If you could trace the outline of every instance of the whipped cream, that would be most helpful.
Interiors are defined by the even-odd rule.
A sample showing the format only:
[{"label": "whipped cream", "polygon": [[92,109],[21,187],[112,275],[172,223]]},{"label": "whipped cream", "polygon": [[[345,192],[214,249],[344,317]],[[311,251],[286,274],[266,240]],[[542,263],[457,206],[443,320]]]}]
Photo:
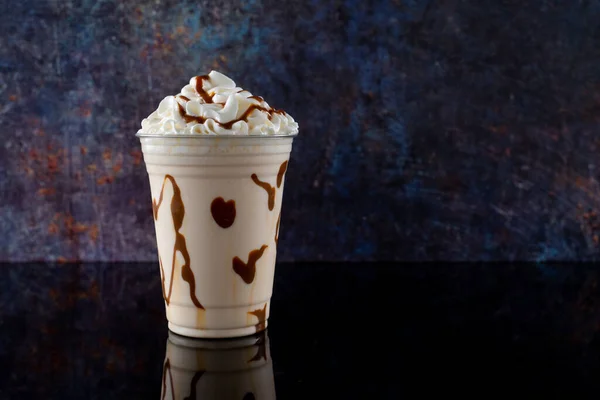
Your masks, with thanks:
[{"label": "whipped cream", "polygon": [[298,125],[292,117],[284,111],[272,108],[261,96],[254,96],[249,92],[236,86],[235,82],[226,76],[216,71],[212,71],[207,75],[192,77],[188,85],[184,86],[178,95],[165,97],[159,104],[158,109],[142,120],[140,134],[169,135],[183,134],[200,135],[294,135],[298,133]]}]

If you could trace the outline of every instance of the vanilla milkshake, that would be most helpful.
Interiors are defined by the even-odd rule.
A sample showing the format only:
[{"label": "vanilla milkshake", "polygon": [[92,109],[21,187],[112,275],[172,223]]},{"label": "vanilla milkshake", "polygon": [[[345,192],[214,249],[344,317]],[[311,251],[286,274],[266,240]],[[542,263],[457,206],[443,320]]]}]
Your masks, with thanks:
[{"label": "vanilla milkshake", "polygon": [[169,328],[174,332],[186,336],[215,338],[243,336],[264,330],[267,325],[273,282],[284,183],[293,139],[298,133],[298,124],[284,111],[272,108],[265,100],[236,86],[232,80],[214,70],[209,75],[193,77],[177,96],[167,96],[150,116],[142,121],[142,126],[137,135],[140,139],[150,182],[162,286]]}]

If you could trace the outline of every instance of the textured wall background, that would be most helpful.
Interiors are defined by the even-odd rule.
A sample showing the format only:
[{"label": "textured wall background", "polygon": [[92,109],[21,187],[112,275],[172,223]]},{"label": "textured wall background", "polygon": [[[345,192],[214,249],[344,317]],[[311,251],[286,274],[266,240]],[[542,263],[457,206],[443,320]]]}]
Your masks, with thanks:
[{"label": "textured wall background", "polygon": [[598,159],[600,144],[600,1],[588,0],[368,0],[282,2],[278,0],[166,0],[123,2],[116,0],[0,1],[0,119],[2,142],[0,149],[0,260],[156,260],[148,182],[135,133],[141,119],[152,111],[164,95],[175,93],[194,75],[216,69],[231,76],[237,83],[291,113],[302,126],[287,176],[279,260],[438,259],[592,259],[600,255],[600,191]]}]

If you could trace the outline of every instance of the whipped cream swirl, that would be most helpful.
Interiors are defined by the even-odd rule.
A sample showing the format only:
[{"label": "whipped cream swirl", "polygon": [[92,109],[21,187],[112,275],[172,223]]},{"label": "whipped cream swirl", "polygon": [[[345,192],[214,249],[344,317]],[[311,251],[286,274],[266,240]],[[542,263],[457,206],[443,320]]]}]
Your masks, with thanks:
[{"label": "whipped cream swirl", "polygon": [[292,135],[298,134],[298,125],[292,117],[284,111],[272,108],[261,96],[254,96],[249,92],[236,86],[235,82],[226,76],[216,71],[212,71],[207,75],[193,77],[188,85],[184,86],[178,95],[165,97],[160,103],[157,110],[141,121],[141,129],[137,132],[142,134],[169,135],[183,134],[200,135]]}]

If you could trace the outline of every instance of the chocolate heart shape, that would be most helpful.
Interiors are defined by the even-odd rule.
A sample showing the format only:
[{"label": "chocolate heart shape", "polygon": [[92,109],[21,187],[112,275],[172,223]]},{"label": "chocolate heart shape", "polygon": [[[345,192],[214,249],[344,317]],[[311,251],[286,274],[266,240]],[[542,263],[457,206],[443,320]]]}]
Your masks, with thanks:
[{"label": "chocolate heart shape", "polygon": [[228,228],[234,223],[236,215],[236,209],[234,200],[225,201],[222,197],[217,197],[212,201],[211,206],[211,213],[213,218],[218,225],[223,228]]}]

